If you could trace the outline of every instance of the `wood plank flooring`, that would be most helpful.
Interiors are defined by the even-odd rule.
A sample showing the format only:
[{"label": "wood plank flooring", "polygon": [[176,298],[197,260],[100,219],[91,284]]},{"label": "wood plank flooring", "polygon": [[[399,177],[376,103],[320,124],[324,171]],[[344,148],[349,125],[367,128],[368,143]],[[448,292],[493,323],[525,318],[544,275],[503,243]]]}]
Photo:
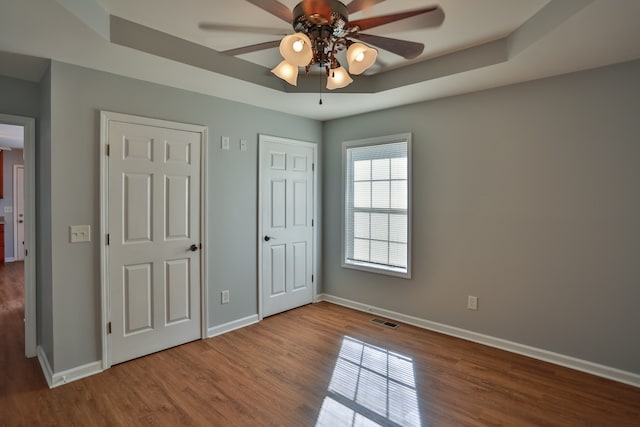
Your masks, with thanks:
[{"label": "wood plank flooring", "polygon": [[0,426],[127,426],[131,425],[176,426],[312,426],[323,427],[368,425],[473,426],[640,426],[640,389],[506,352],[401,324],[395,331],[372,323],[369,315],[327,303],[314,304],[265,319],[260,323],[214,338],[191,343],[116,366],[103,373],[49,390],[36,359],[24,359],[24,347],[21,262],[0,267]]}]

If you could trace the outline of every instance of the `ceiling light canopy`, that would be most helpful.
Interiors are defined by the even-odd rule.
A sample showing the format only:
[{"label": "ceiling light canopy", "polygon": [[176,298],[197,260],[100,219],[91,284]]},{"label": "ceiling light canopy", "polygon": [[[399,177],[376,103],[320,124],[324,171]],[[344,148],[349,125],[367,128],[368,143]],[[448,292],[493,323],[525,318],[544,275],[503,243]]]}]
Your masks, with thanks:
[{"label": "ceiling light canopy", "polygon": [[[327,76],[327,89],[331,90],[345,87],[354,81],[349,74],[360,75],[376,62],[378,51],[362,43],[349,40],[348,37],[355,37],[358,30],[357,26],[348,26],[348,10],[344,4],[336,0],[325,0],[311,1],[307,0],[300,3],[293,9],[293,26],[296,33],[287,35],[280,41],[279,50],[284,60],[271,71],[277,76],[293,85],[297,85],[298,67],[304,67],[307,74],[312,66],[323,68]],[[337,54],[346,50],[349,71],[342,66],[337,58]]]}]

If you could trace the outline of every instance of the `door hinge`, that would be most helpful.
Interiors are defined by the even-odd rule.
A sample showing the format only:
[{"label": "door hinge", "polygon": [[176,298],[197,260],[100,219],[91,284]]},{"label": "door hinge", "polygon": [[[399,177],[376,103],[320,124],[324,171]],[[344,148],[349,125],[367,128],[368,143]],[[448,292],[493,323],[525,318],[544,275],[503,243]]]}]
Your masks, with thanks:
[{"label": "door hinge", "polygon": [[315,163],[312,163],[312,171],[315,171]]},{"label": "door hinge", "polygon": [[110,322],[108,322],[107,329],[108,334],[111,334],[112,332],[112,323]]},{"label": "door hinge", "polygon": [[311,226],[314,227],[314,221],[312,218],[312,222]]},{"label": "door hinge", "polygon": [[25,256],[29,255],[28,254],[28,250],[26,248],[25,250],[24,253],[25,251]]},{"label": "door hinge", "polygon": [[311,278],[312,284],[314,281],[314,276],[313,273]]},{"label": "door hinge", "polygon": [[106,155],[109,156],[110,154],[110,145],[108,144],[106,144]]},{"label": "door hinge", "polygon": [[106,237],[106,245],[109,245],[110,243],[110,234],[107,234]]}]

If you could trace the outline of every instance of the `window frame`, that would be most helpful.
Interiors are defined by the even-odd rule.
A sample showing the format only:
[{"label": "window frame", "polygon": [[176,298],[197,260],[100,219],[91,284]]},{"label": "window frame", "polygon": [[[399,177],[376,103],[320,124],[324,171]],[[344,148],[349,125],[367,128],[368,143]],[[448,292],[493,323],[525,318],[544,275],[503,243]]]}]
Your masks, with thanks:
[{"label": "window frame", "polygon": [[[412,177],[412,132],[399,134],[347,141],[343,141],[342,146],[342,172],[341,241],[341,267],[346,268],[403,278],[410,279],[412,271]],[[377,264],[370,262],[347,260],[348,248],[348,208],[349,204],[348,197],[347,185],[349,185],[348,168],[348,150],[352,148],[390,144],[406,142],[407,146],[407,265],[406,270],[398,267],[385,266],[381,264]]]}]

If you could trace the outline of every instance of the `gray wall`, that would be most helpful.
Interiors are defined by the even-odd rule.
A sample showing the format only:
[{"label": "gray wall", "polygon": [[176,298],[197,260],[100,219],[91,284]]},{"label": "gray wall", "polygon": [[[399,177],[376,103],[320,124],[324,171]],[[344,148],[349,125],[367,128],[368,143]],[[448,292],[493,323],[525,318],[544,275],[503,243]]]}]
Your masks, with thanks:
[{"label": "gray wall", "polygon": [[[39,103],[40,89],[37,83],[29,82],[3,76],[0,76],[0,113],[30,117],[35,118],[39,116]],[[6,151],[3,155],[5,159],[4,164],[4,198],[0,200],[0,216],[5,216],[5,258],[13,256],[13,218],[11,213],[4,213],[4,206],[12,206],[13,200],[12,196],[13,190],[13,159],[17,150],[13,155],[11,151]]]},{"label": "gray wall", "polygon": [[8,77],[0,76],[0,113],[36,118],[36,176],[38,188],[36,212],[38,241],[37,248],[36,282],[37,286],[36,296],[37,330],[37,343],[43,349],[49,360],[53,362],[53,323],[51,281],[50,220],[50,202],[50,182],[47,177],[50,176],[50,161],[46,159],[51,118],[50,109],[50,75],[47,70],[40,84]]},{"label": "gray wall", "polygon": [[35,118],[39,116],[40,96],[40,89],[39,84],[3,76],[0,76],[0,113]]},{"label": "gray wall", "polygon": [[5,224],[4,228],[5,234],[4,242],[5,252],[5,259],[14,257],[14,213],[4,212],[4,207],[11,207],[13,210],[14,196],[13,169],[14,165],[24,165],[23,154],[23,150],[19,149],[14,149],[10,151],[4,151],[3,156],[3,197],[0,201],[0,216],[4,216],[5,220]]},{"label": "gray wall", "polygon": [[[635,339],[640,316],[634,306],[640,298],[638,254],[640,250],[640,149],[637,113],[640,109],[640,61],[320,124],[314,121],[55,62],[39,84],[0,77],[0,112],[38,118],[37,159],[38,201],[38,341],[57,372],[100,359],[99,247],[95,236],[91,244],[68,244],[68,225],[86,223],[99,230],[99,109],[206,125],[210,128],[208,193],[209,199],[209,264],[210,328],[257,313],[256,221],[257,207],[257,133],[322,142],[323,190],[323,284],[326,293],[630,371],[640,373],[640,346]],[[414,269],[411,281],[340,268],[340,142],[407,131],[414,133]],[[478,312],[466,311],[466,295],[480,296]],[[233,150],[220,151],[220,136],[231,136]],[[221,307],[219,296],[222,289],[231,289],[231,303]],[[249,151],[243,154],[236,147],[241,137],[249,140]]]},{"label": "gray wall", "polygon": [[49,66],[41,81],[40,116],[38,123],[38,133],[36,153],[36,220],[37,260],[36,271],[37,327],[37,344],[43,349],[52,367],[54,363],[53,311],[52,256],[52,222],[51,211],[52,207],[51,158],[52,152],[51,143],[52,108],[51,85],[51,66]]},{"label": "gray wall", "polygon": [[[96,232],[99,228],[99,111],[105,110],[209,126],[208,176],[209,228],[208,232],[209,304],[210,310],[209,327],[240,319],[257,313],[257,142],[259,133],[317,142],[321,141],[321,124],[315,121],[257,108],[242,104],[56,62],[52,62],[51,74],[51,139],[52,231],[54,350],[54,371],[58,372],[101,359],[100,328],[100,293],[99,246]],[[91,224],[93,241],[85,244],[69,244],[68,227],[73,224]],[[220,150],[220,140],[222,135],[231,137],[232,149],[227,151]],[[230,304],[221,306],[219,296],[222,289],[230,289]],[[248,152],[239,152],[239,138],[247,138],[249,145]]]},{"label": "gray wall", "polygon": [[[324,126],[323,149],[324,172],[323,190],[324,238],[324,292],[336,296],[629,371],[640,374],[640,341],[638,337],[640,289],[640,61],[328,122]],[[340,268],[341,232],[341,141],[413,131],[413,279],[407,280]],[[479,311],[466,310],[467,295],[479,296]]]}]

